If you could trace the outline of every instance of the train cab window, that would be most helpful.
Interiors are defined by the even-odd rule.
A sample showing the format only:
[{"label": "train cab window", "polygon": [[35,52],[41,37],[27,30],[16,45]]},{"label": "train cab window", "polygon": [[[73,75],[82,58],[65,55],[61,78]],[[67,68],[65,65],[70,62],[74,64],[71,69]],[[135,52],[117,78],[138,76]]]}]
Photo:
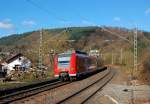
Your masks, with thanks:
[{"label": "train cab window", "polygon": [[70,61],[58,61],[58,66],[61,67],[69,66],[70,65]]},{"label": "train cab window", "polygon": [[70,63],[71,54],[62,54],[58,55],[58,67],[69,67]]}]

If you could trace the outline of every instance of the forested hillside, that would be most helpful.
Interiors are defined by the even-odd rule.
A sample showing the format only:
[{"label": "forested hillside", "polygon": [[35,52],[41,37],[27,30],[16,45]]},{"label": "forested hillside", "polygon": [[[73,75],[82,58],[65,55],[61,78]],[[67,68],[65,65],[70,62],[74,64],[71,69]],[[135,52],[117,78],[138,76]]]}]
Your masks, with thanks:
[{"label": "forested hillside", "polygon": [[[109,31],[104,30],[100,27],[68,27],[70,28],[49,29],[43,29],[42,44],[43,65],[51,66],[53,65],[50,65],[50,60],[49,60],[52,55],[51,51],[53,50],[54,53],[58,53],[63,52],[69,49],[82,50],[87,52],[91,49],[96,49],[100,50],[101,57],[104,61],[105,64],[112,64],[112,54],[113,56],[113,64],[121,64],[125,66],[125,69],[129,69],[133,68],[133,37],[134,33],[133,30],[125,29],[126,28],[108,27],[103,27]],[[17,53],[21,52],[32,60],[33,65],[37,66],[38,60],[39,44],[40,36],[40,32],[38,31],[31,31],[33,32],[29,32],[21,34],[17,34],[1,38],[0,41],[0,49],[1,55],[0,57],[3,61],[3,59],[7,59],[7,55],[3,54],[3,53],[7,52],[12,53]],[[138,31],[138,62],[140,66],[144,64],[139,63],[142,63],[147,59],[143,58],[149,56],[148,50],[150,53],[150,33],[148,32],[142,31]],[[111,33],[114,33],[125,38],[129,40],[130,42],[124,40],[113,34]],[[120,59],[121,54],[122,55],[122,59]]]}]

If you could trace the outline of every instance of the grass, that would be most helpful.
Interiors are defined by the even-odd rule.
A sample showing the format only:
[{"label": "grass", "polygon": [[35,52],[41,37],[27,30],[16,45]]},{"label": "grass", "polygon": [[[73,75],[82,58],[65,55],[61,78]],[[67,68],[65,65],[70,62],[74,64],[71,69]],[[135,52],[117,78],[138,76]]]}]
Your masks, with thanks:
[{"label": "grass", "polygon": [[0,82],[0,90],[3,89],[7,89],[14,88],[20,86],[26,85],[30,83],[26,82],[17,82],[19,83],[11,82]]}]

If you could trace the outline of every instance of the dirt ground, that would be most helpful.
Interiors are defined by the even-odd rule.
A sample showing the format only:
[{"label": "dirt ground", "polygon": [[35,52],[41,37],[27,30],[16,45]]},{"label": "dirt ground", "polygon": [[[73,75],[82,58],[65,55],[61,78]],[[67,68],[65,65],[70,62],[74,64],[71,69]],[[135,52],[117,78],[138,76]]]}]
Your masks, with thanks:
[{"label": "dirt ground", "polygon": [[131,86],[130,84],[129,77],[130,79],[129,75],[127,75],[123,70],[122,71],[120,67],[115,66],[111,69],[116,71],[116,75],[115,76],[110,83],[106,85],[103,89],[104,90],[99,91],[96,95],[93,96],[92,100],[90,100],[86,103],[89,104],[93,104],[91,103],[98,104],[132,104],[131,101],[132,101],[131,98],[133,98],[133,100],[134,104],[150,104],[150,86],[146,85],[141,85],[137,83],[136,82],[135,86]]}]

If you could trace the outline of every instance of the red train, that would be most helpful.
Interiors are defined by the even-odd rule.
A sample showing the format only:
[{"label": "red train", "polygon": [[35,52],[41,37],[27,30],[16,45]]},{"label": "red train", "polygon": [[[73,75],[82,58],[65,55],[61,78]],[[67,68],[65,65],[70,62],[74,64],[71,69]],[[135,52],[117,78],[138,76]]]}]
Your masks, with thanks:
[{"label": "red train", "polygon": [[55,77],[56,77],[63,81],[68,80],[75,80],[86,73],[91,71],[96,70],[97,66],[97,61],[96,57],[91,56],[90,57],[87,53],[78,51],[69,51],[71,52],[60,53],[62,54],[55,55],[54,62],[54,71]]}]

